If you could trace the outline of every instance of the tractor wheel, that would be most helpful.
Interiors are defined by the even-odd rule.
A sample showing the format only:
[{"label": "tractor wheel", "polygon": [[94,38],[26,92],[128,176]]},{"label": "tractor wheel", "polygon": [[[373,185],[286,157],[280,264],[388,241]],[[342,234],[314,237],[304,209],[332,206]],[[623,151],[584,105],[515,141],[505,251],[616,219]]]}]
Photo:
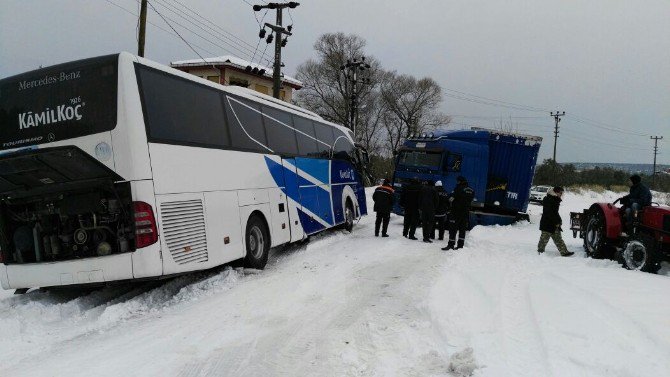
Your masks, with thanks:
[{"label": "tractor wheel", "polygon": [[604,216],[600,211],[592,211],[587,215],[584,236],[584,249],[587,255],[592,258],[599,259],[606,258],[611,250],[606,241],[606,232]]},{"label": "tractor wheel", "polygon": [[631,240],[626,243],[625,247],[621,253],[624,267],[630,270],[634,270],[653,273],[657,273],[660,268],[660,264],[656,254],[656,243],[652,236],[644,234],[639,237]]}]

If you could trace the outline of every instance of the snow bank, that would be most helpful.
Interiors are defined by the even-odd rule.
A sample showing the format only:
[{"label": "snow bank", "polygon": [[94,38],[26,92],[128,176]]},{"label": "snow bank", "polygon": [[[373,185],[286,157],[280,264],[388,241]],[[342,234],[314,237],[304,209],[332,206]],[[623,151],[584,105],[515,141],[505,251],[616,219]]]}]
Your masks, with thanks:
[{"label": "snow bank", "polygon": [[472,348],[467,348],[462,351],[454,354],[450,358],[449,366],[448,368],[449,372],[456,376],[461,377],[472,376],[475,370],[479,368],[474,358]]}]

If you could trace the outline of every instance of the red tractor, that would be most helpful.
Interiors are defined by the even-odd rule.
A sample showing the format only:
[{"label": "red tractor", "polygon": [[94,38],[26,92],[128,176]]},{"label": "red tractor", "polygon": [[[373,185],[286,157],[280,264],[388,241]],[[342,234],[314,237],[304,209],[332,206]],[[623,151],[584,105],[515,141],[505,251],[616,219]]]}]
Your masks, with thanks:
[{"label": "red tractor", "polygon": [[633,215],[633,221],[631,229],[625,229],[625,210],[610,203],[596,203],[582,212],[571,212],[571,229],[575,238],[578,234],[584,241],[584,248],[587,255],[593,258],[608,258],[617,260],[628,269],[655,273],[659,270],[661,261],[670,260],[670,207],[654,204],[643,208]]}]

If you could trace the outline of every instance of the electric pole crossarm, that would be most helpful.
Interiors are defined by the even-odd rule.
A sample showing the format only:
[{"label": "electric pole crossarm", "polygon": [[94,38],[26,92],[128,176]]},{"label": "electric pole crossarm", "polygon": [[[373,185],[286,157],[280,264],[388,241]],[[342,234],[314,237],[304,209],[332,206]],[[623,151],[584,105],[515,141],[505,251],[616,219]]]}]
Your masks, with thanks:
[{"label": "electric pole crossarm", "polygon": [[657,174],[656,169],[656,163],[658,151],[658,140],[662,140],[664,136],[650,136],[650,139],[654,140],[654,157],[653,161],[652,182],[652,189],[655,185],[656,175]]},{"label": "electric pole crossarm", "polygon": [[[283,36],[292,36],[291,30],[293,26],[289,25],[286,29],[282,27],[283,17],[282,18],[283,9],[287,8],[292,9],[300,5],[298,2],[288,2],[284,3],[270,3],[263,5],[253,5],[253,10],[257,12],[263,9],[276,10],[276,24],[274,25],[265,22],[265,26],[272,30],[276,34],[275,43],[275,49],[273,71],[273,97],[280,99],[281,81],[281,48],[285,46],[287,39]],[[267,43],[271,43],[271,35],[267,38]],[[261,29],[261,39],[264,34],[264,29]]]},{"label": "electric pole crossarm", "polygon": [[350,96],[349,127],[356,136],[356,124],[358,109],[359,82],[365,83],[369,83],[369,79],[365,78],[359,81],[358,76],[359,71],[363,72],[371,68],[370,64],[365,62],[365,57],[362,57],[360,61],[354,60],[353,62],[347,59],[347,63],[341,66],[340,68],[343,72],[346,81],[350,86]]},{"label": "electric pole crossarm", "polygon": [[557,163],[556,158],[557,146],[557,142],[559,131],[559,124],[561,120],[560,118],[565,115],[565,111],[561,112],[557,111],[555,113],[550,111],[550,115],[554,118],[555,122],[554,137],[553,162],[554,164],[553,173],[554,177],[554,181],[556,181],[556,167]]}]

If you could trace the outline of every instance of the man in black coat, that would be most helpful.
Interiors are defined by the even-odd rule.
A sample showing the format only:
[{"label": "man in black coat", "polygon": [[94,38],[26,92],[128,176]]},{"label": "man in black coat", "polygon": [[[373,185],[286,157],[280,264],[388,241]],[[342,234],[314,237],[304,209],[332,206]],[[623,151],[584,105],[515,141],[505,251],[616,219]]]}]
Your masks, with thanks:
[{"label": "man in black coat", "polygon": [[388,237],[387,231],[394,200],[394,191],[387,179],[384,179],[382,185],[376,188],[373,194],[374,210],[376,212],[375,231],[375,237],[379,236],[380,224],[382,228],[382,237]]},{"label": "man in black coat", "polygon": [[449,209],[450,202],[449,201],[449,193],[444,189],[441,181],[437,181],[435,184],[435,188],[437,192],[438,196],[438,204],[435,213],[435,229],[432,236],[433,240],[435,237],[437,232],[439,236],[438,240],[443,240],[446,227],[447,223],[447,213]]},{"label": "man in black coat", "polygon": [[553,240],[559,251],[561,256],[570,256],[574,254],[573,252],[569,252],[561,236],[562,228],[561,229],[562,221],[559,211],[559,208],[562,200],[562,196],[564,191],[562,187],[557,186],[548,191],[542,203],[543,207],[543,211],[540,223],[541,236],[538,245],[538,253],[541,254],[544,252],[549,239]]},{"label": "man in black coat", "polygon": [[425,181],[421,189],[420,196],[420,206],[422,226],[423,236],[423,242],[432,243],[430,238],[433,233],[433,227],[435,219],[435,212],[438,202],[438,196],[434,186],[433,187],[433,182]]},{"label": "man in black coat", "polygon": [[[449,217],[449,238],[448,245],[441,250],[461,249],[464,245],[465,237],[469,224],[469,220],[471,204],[474,198],[474,190],[469,186],[466,178],[460,175],[457,179],[457,184],[449,199],[451,202],[451,209]],[[458,241],[456,244],[456,235],[458,232]]]},{"label": "man in black coat", "polygon": [[403,236],[416,241],[415,233],[419,218],[419,198],[421,187],[417,179],[411,179],[409,183],[403,187],[400,199],[400,204],[404,209]]},{"label": "man in black coat", "polygon": [[629,231],[632,227],[633,214],[644,207],[651,205],[652,197],[651,190],[641,183],[641,177],[638,175],[634,175],[629,178],[628,184],[630,185],[629,194],[621,198],[617,199],[614,203],[621,202],[625,209],[626,225]]}]

